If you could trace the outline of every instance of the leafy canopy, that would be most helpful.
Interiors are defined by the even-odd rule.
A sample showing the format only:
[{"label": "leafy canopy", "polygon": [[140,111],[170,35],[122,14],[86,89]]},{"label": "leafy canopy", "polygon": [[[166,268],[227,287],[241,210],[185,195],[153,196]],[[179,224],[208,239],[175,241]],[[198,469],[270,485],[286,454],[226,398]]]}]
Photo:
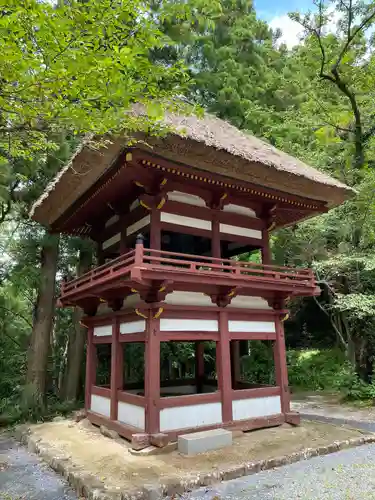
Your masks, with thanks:
[{"label": "leafy canopy", "polygon": [[150,17],[148,2],[141,0],[91,0],[84,2],[79,0],[59,1],[56,5],[46,0],[0,0],[0,130],[0,152],[7,160],[22,155],[33,156],[35,152],[48,146],[50,133],[62,130],[69,130],[79,134],[91,133],[103,134],[124,129],[133,130],[147,127],[148,120],[133,116],[127,113],[134,102],[146,105],[151,122],[161,115],[165,108],[183,106],[178,99],[185,91],[189,83],[189,76],[183,63],[179,59],[166,64],[151,57],[153,52],[172,43],[171,39],[161,31],[159,21],[172,16],[179,22],[192,23],[202,19],[200,12],[206,16],[217,7],[218,3],[198,0],[178,5],[167,3],[161,5],[158,18]]}]

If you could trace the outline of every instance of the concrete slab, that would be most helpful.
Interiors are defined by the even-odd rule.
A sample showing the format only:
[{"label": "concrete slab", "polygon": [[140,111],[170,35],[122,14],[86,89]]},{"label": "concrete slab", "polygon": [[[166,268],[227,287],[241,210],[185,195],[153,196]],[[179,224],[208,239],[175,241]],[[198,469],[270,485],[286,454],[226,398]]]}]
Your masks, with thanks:
[{"label": "concrete slab", "polygon": [[178,452],[188,455],[193,455],[211,450],[223,448],[232,445],[232,432],[224,429],[212,429],[214,430],[204,431],[178,436]]}]

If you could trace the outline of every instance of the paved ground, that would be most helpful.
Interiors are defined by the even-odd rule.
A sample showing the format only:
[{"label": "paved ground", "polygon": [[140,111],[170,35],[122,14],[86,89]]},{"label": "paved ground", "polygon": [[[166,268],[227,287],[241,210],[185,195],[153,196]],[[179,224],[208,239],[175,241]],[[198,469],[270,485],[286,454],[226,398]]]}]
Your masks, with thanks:
[{"label": "paved ground", "polygon": [[26,449],[20,446],[10,439],[5,436],[0,436],[0,500],[76,500],[77,498],[73,491],[69,488],[66,482],[50,469],[41,462],[36,455],[28,453]]},{"label": "paved ground", "polygon": [[291,404],[292,410],[299,412],[302,414],[318,415],[327,417],[342,418],[340,419],[368,422],[375,422],[375,406],[367,406],[361,407],[342,402],[340,394],[331,394],[323,392],[314,393],[308,392],[310,393],[297,393],[292,395],[292,402]]},{"label": "paved ground", "polygon": [[316,457],[306,461],[296,463],[291,465],[223,483],[217,487],[202,489],[183,496],[182,499],[217,500],[318,500],[368,500],[375,499],[375,444],[345,450],[323,457]]}]

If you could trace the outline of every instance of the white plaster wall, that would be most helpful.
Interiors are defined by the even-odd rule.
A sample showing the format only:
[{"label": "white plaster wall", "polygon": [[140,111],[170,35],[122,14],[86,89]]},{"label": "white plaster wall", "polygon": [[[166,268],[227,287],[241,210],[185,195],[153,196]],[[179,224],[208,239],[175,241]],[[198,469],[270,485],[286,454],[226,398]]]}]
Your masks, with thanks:
[{"label": "white plaster wall", "polygon": [[115,235],[108,239],[103,242],[102,247],[104,250],[110,247],[114,244],[120,241],[121,237],[121,235],[120,233],[116,233]]},{"label": "white plaster wall", "polygon": [[161,221],[173,224],[201,229],[207,230],[211,230],[211,221],[190,217],[167,213],[168,212],[161,212]]},{"label": "white plaster wall", "polygon": [[210,297],[202,293],[196,292],[177,291],[173,291],[167,295],[165,299],[165,303],[169,304],[178,305],[183,305],[212,306],[216,306],[212,302]]},{"label": "white plaster wall", "polygon": [[205,207],[206,205],[205,201],[200,197],[196,195],[193,195],[186,193],[178,191],[172,191],[168,193],[168,200],[175,201],[182,203],[189,204],[189,205]]},{"label": "white plaster wall", "polygon": [[272,415],[281,413],[281,405],[280,396],[267,396],[269,397],[255,398],[237,400],[232,401],[233,420],[242,420],[246,419]]},{"label": "white plaster wall", "polygon": [[275,325],[274,321],[249,321],[229,320],[228,325],[229,332],[244,332],[244,333],[248,332],[271,333],[275,333]]},{"label": "white plaster wall", "polygon": [[123,308],[132,308],[137,305],[140,301],[140,296],[138,293],[134,293],[125,298],[125,299],[123,303]]},{"label": "white plaster wall", "polygon": [[256,218],[256,214],[255,211],[250,208],[234,204],[226,204],[228,205],[224,205],[223,210],[225,212],[229,212],[244,215],[246,215],[250,217]]},{"label": "white plaster wall", "polygon": [[122,423],[127,424],[140,429],[143,430],[145,429],[145,411],[144,407],[139,406],[131,404],[124,402],[118,402],[118,421]]},{"label": "white plaster wall", "polygon": [[132,211],[140,205],[140,202],[138,198],[136,199],[131,203],[129,207],[129,211]]},{"label": "white plaster wall", "polygon": [[226,307],[233,308],[259,309],[272,310],[267,301],[261,297],[249,296],[245,296],[239,295],[232,298],[231,303]]},{"label": "white plaster wall", "polygon": [[92,394],[91,397],[91,402],[90,409],[94,412],[103,415],[107,417],[110,417],[110,400],[111,399],[100,396]]},{"label": "white plaster wall", "polygon": [[112,325],[105,325],[101,326],[95,326],[93,330],[93,335],[96,336],[105,336],[112,335]]},{"label": "white plaster wall", "polygon": [[106,314],[111,313],[113,313],[112,309],[108,307],[108,304],[106,303],[100,303],[98,309],[96,316],[97,314],[97,316]]},{"label": "white plaster wall", "polygon": [[205,331],[216,332],[218,331],[218,321],[213,319],[172,319],[162,318],[160,321],[160,331],[196,331],[201,332]]},{"label": "white plaster wall", "polygon": [[138,231],[144,227],[150,224],[150,215],[148,215],[146,216],[127,227],[126,231],[126,235],[128,236]]},{"label": "white plaster wall", "polygon": [[166,431],[212,425],[222,423],[222,411],[221,402],[217,402],[213,403],[208,403],[177,407],[165,408],[160,411],[160,432]]},{"label": "white plaster wall", "polygon": [[220,223],[220,232],[222,233],[240,236],[249,237],[259,239],[263,238],[262,237],[262,232],[259,230],[252,229],[243,227]]},{"label": "white plaster wall", "polygon": [[121,323],[120,326],[120,334],[127,334],[142,333],[144,332],[146,327],[146,323],[145,319],[142,319],[134,321]]}]

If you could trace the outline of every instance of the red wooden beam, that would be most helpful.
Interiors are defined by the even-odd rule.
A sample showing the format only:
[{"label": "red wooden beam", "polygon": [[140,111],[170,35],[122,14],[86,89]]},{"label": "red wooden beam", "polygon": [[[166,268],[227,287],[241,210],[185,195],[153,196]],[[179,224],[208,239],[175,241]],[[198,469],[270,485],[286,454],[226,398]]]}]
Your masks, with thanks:
[{"label": "red wooden beam", "polygon": [[[221,395],[220,390],[212,393],[198,394],[185,395],[179,396],[166,397],[160,398],[157,404],[158,409],[161,409],[175,407],[188,406],[201,404],[205,404],[215,402],[219,402],[221,399]],[[188,407],[186,411],[189,411]]]},{"label": "red wooden beam", "polygon": [[161,341],[192,341],[190,342],[197,341],[217,341],[221,338],[218,332],[199,332],[191,331],[193,332],[185,331],[182,332],[160,332],[159,337]]},{"label": "red wooden beam", "polygon": [[146,400],[144,396],[141,396],[134,394],[122,390],[118,390],[118,399],[119,401],[131,404],[138,406],[145,407],[146,405]]},{"label": "red wooden beam", "polygon": [[94,334],[93,339],[93,344],[97,345],[98,344],[111,344],[112,342],[112,335],[100,336],[95,336]]},{"label": "red wooden beam", "polygon": [[109,399],[111,395],[111,389],[107,387],[103,387],[95,385],[93,385],[92,388],[92,394],[95,395],[107,398]]},{"label": "red wooden beam", "polygon": [[[269,340],[271,341],[276,339],[276,333],[256,332],[230,332],[230,339],[233,340]],[[251,319],[251,315],[249,315],[248,319]]]},{"label": "red wooden beam", "polygon": [[104,425],[108,428],[115,431],[120,435],[131,441],[133,434],[139,433],[143,433],[144,430],[127,425],[121,423],[116,421],[111,420],[103,415],[91,411],[87,411],[87,416],[90,422],[94,424],[99,426]]},{"label": "red wooden beam", "polygon": [[255,398],[259,398],[273,396],[279,396],[281,392],[281,387],[261,387],[259,388],[244,389],[236,390],[232,390],[232,399],[235,400]]},{"label": "red wooden beam", "polygon": [[119,338],[119,342],[122,343],[140,342],[144,342],[146,337],[145,334],[146,333],[137,333],[133,334],[120,334]]}]

